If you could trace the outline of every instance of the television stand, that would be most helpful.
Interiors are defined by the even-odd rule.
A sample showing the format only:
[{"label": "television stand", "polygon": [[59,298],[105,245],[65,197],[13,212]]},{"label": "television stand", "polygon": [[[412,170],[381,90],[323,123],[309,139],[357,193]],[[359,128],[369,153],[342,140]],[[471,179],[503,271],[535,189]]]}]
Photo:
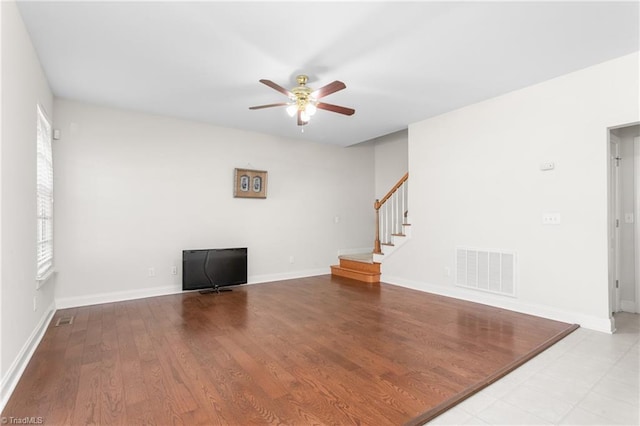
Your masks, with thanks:
[{"label": "television stand", "polygon": [[211,288],[213,289],[202,290],[198,292],[201,294],[209,294],[216,293],[218,294],[222,292],[231,292],[232,290],[233,289],[221,287],[217,285],[216,285]]}]

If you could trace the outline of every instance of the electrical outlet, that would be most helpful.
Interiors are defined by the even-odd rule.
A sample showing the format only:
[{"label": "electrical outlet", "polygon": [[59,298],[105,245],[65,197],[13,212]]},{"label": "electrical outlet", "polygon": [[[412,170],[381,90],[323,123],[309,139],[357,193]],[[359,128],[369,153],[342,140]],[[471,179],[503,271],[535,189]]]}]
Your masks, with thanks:
[{"label": "electrical outlet", "polygon": [[540,164],[540,170],[543,171],[547,171],[554,170],[555,166],[556,165],[552,162],[544,162]]},{"label": "electrical outlet", "polygon": [[449,267],[445,267],[444,270],[445,275],[446,277],[450,277],[451,275],[451,269]]},{"label": "electrical outlet", "polygon": [[542,223],[545,225],[559,225],[561,222],[561,217],[560,213],[550,212],[546,212],[548,213],[543,213],[542,218]]},{"label": "electrical outlet", "polygon": [[149,267],[148,270],[148,277],[155,277],[155,268],[153,267]]},{"label": "electrical outlet", "polygon": [[176,266],[172,266],[171,269],[171,274],[173,275],[177,275],[177,268]]},{"label": "electrical outlet", "polygon": [[289,263],[292,264],[296,261],[295,260],[294,256],[290,256],[289,259]]}]

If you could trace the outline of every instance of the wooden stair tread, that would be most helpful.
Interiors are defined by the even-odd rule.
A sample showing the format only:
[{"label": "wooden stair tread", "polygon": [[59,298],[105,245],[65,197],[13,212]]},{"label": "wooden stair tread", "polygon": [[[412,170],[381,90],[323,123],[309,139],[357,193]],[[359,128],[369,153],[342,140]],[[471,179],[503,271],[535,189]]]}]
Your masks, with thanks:
[{"label": "wooden stair tread", "polygon": [[331,265],[331,274],[334,276],[338,276],[355,280],[365,283],[380,283],[380,272],[375,272],[365,271],[348,268],[343,267],[339,265]]},{"label": "wooden stair tread", "polygon": [[375,273],[380,274],[380,262],[373,262],[373,254],[370,254],[371,262],[364,262],[356,260],[348,259],[341,257],[339,260],[340,264],[339,265],[340,267],[345,269],[354,270],[362,272]]},{"label": "wooden stair tread", "polygon": [[365,271],[354,269],[343,267],[339,265],[331,265],[332,270],[333,269],[338,269],[346,271],[353,272],[364,275],[380,275],[380,272],[375,272]]}]

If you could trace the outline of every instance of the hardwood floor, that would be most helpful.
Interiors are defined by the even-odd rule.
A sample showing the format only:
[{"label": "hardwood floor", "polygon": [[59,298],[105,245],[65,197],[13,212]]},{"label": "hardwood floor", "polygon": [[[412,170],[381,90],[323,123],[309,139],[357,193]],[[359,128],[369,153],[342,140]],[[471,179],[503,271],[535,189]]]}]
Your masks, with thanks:
[{"label": "hardwood floor", "polygon": [[[1,416],[8,417],[42,417],[45,425],[121,424],[247,425],[260,424],[304,425],[315,424],[356,424],[379,425],[420,424],[498,377],[574,330],[575,326],[385,284],[368,285],[341,278],[322,276],[235,288],[231,293],[201,295],[196,292],[57,311],[44,337]],[[58,318],[75,315],[73,324],[54,327]]]}]

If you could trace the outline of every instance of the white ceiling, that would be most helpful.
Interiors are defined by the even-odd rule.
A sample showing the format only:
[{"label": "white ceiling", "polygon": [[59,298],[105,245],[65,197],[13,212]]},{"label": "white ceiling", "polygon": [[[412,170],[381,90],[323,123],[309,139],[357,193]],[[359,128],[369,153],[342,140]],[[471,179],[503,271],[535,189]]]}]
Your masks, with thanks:
[{"label": "white ceiling", "polygon": [[[183,118],[257,132],[347,146],[407,128],[408,124],[639,50],[639,2],[629,2],[267,2],[22,2],[18,4],[53,91],[59,97]],[[356,108],[356,114],[350,117],[319,110],[303,133],[282,107],[251,111],[248,106],[287,101],[283,95],[258,82],[267,78],[287,88],[295,87],[295,76],[301,72],[310,75],[309,87],[318,88],[335,80],[342,80],[348,88],[322,99],[326,102]]]}]

